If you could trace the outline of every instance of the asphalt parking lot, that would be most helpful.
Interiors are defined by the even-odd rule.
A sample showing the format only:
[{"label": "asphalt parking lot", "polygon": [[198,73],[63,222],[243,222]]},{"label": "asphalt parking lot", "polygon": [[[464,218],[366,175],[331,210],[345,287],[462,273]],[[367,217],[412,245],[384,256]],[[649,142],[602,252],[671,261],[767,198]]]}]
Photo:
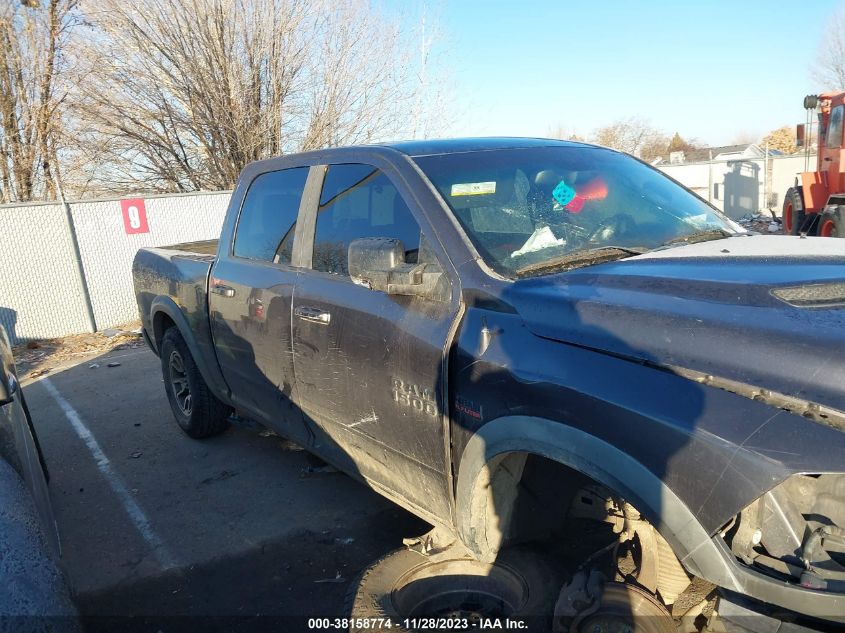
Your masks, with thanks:
[{"label": "asphalt parking lot", "polygon": [[239,423],[221,436],[199,442],[186,437],[173,421],[163,389],[158,359],[145,348],[98,355],[23,386],[50,472],[52,501],[62,540],[65,571],[87,630],[173,631],[177,630],[278,631],[308,630],[307,618],[343,616],[344,595],[358,572],[382,554],[401,546],[401,538],[424,533],[429,527],[351,478],[339,473],[313,472],[313,463],[303,450],[253,424]]}]

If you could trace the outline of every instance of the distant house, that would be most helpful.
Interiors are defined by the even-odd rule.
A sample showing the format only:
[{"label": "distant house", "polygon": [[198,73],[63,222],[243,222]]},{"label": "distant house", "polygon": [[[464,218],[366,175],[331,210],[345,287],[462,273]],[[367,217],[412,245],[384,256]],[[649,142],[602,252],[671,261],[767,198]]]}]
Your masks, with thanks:
[{"label": "distant house", "polygon": [[[705,148],[698,148],[686,151],[670,152],[667,162],[662,157],[652,163],[658,165],[670,164],[674,165],[715,161],[750,160],[763,158],[766,151],[754,143]],[[769,149],[769,157],[784,155],[782,151]]]}]

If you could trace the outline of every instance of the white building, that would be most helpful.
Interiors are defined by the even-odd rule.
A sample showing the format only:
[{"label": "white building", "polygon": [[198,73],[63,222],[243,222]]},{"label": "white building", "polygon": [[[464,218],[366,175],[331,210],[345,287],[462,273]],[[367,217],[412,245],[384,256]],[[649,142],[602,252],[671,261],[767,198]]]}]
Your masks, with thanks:
[{"label": "white building", "polygon": [[816,169],[816,160],[814,155],[810,157],[808,166],[803,153],[790,155],[774,150],[769,150],[769,155],[756,144],[737,145],[698,149],[686,152],[672,152],[668,161],[659,159],[654,163],[656,167],[695,192],[734,219],[770,209],[780,216],[784,195],[788,188],[794,185],[796,176],[803,171]]}]

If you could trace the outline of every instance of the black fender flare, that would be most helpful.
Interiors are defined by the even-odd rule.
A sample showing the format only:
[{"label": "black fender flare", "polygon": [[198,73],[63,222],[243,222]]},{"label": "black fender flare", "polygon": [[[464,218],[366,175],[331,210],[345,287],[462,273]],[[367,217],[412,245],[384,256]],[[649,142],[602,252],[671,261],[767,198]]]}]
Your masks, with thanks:
[{"label": "black fender flare", "polygon": [[742,588],[741,571],[720,539],[711,537],[699,523],[690,509],[655,475],[644,466],[616,447],[584,431],[557,421],[530,416],[513,415],[495,419],[482,426],[469,441],[461,458],[456,488],[457,526],[458,536],[475,556],[488,562],[495,559],[496,552],[489,549],[486,538],[486,514],[479,510],[479,499],[488,496],[489,464],[498,457],[510,453],[523,453],[539,455],[567,466],[604,485],[634,505],[655,527],[669,543],[681,562],[689,572],[728,589]]},{"label": "black fender flare", "polygon": [[210,360],[199,344],[186,316],[173,299],[167,296],[157,296],[151,304],[150,311],[152,332],[150,338],[154,345],[153,351],[159,356],[162,332],[156,331],[156,322],[159,314],[163,314],[171,319],[185,341],[194,359],[203,378],[214,394],[221,400],[231,405],[230,391],[217,364],[216,355]]}]

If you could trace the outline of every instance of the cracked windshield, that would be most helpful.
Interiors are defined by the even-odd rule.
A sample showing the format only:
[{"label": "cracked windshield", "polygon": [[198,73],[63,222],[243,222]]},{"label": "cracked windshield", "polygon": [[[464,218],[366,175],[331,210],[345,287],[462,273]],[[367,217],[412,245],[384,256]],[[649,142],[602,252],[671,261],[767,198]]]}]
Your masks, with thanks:
[{"label": "cracked windshield", "polygon": [[725,237],[745,231],[698,197],[650,167],[626,156],[595,147],[573,145],[566,147],[471,152],[418,157],[416,161],[435,186],[488,266],[503,276],[520,277],[563,270],[610,259],[617,259],[676,244]]}]

